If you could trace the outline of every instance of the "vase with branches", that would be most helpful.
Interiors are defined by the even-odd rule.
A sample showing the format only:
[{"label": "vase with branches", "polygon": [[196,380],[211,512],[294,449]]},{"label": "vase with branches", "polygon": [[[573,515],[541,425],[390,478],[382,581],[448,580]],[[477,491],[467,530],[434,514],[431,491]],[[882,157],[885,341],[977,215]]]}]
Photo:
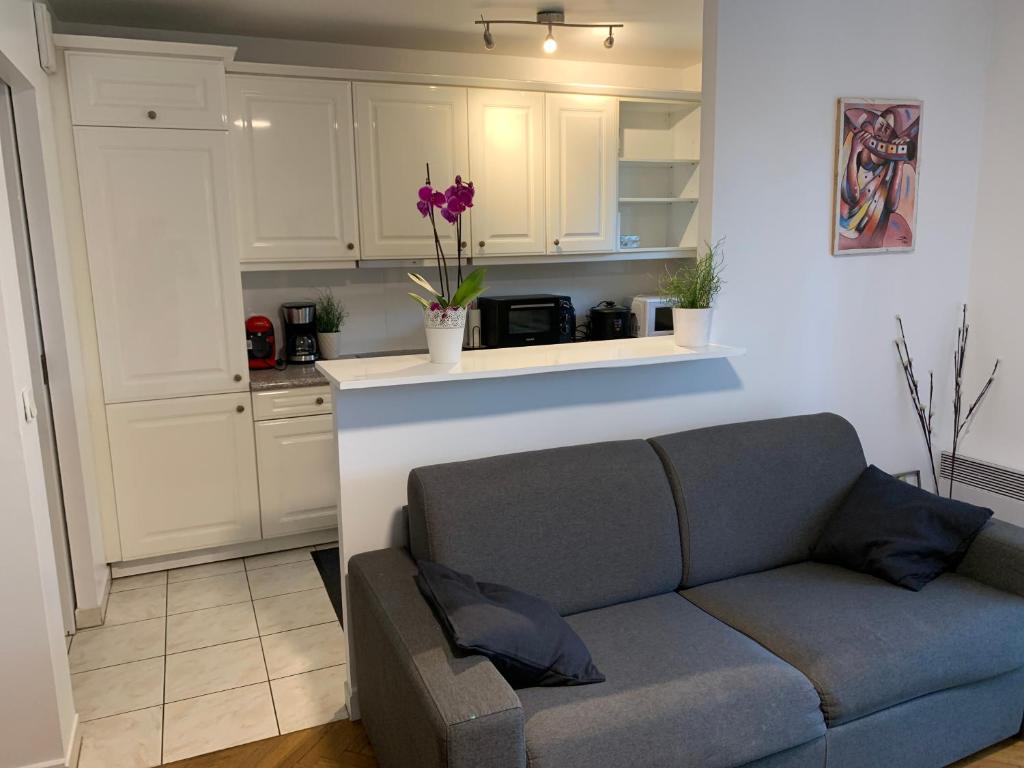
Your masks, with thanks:
[{"label": "vase with branches", "polygon": [[[962,437],[968,428],[993,384],[1001,361],[996,360],[989,376],[979,393],[965,410],[963,380],[970,327],[967,318],[967,305],[962,306],[961,323],[957,332],[957,342],[954,355],[952,446],[950,456],[950,474],[948,492],[951,499],[953,495],[957,455]],[[926,445],[931,473],[936,493],[941,493],[935,465],[933,440],[934,430],[934,372],[929,371],[927,405],[924,398],[909,348],[902,318],[897,316],[899,335],[895,342],[901,366],[918,422]]]}]

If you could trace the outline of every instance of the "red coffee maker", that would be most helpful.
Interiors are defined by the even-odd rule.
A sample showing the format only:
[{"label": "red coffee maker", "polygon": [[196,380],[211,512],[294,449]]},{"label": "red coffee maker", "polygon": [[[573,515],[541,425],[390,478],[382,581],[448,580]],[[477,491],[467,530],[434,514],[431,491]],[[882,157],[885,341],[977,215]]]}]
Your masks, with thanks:
[{"label": "red coffee maker", "polygon": [[276,359],[276,345],[272,321],[264,316],[251,316],[245,322],[248,356],[248,366],[250,370],[275,368]]}]

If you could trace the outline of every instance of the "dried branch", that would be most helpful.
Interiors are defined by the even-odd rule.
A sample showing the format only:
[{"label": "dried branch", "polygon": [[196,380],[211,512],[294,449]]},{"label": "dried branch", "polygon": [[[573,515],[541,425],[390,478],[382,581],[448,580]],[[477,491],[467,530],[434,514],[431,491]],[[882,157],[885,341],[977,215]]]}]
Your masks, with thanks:
[{"label": "dried branch", "polygon": [[933,418],[934,376],[933,372],[929,372],[929,396],[927,410],[922,402],[918,380],[913,367],[913,360],[910,354],[902,318],[897,316],[900,338],[895,340],[895,344],[916,415],[920,425],[928,454],[930,467],[934,485],[937,494],[939,488],[937,475],[935,467],[933,445]]}]

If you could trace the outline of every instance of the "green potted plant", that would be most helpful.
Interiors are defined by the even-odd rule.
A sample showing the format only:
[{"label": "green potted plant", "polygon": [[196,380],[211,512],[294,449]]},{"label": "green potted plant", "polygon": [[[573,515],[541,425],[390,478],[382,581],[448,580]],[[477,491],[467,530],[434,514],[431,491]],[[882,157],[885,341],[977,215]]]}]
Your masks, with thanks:
[{"label": "green potted plant", "polygon": [[705,253],[697,257],[694,263],[685,265],[674,271],[667,269],[660,282],[660,291],[664,299],[672,304],[673,334],[676,345],[687,348],[708,346],[709,342],[714,300],[721,290],[723,283],[721,276],[724,268],[724,256],[721,240],[713,245],[705,244]]},{"label": "green potted plant", "polygon": [[329,291],[325,289],[321,292],[316,301],[315,318],[317,330],[317,339],[320,357],[324,359],[338,359],[341,355],[341,330],[348,315],[342,303]]}]

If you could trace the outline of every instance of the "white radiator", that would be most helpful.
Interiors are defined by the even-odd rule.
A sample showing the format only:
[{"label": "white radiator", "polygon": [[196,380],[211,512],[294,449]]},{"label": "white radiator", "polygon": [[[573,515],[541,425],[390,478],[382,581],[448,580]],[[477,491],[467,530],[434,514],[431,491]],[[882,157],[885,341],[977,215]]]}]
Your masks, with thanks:
[{"label": "white radiator", "polygon": [[[1024,525],[1024,472],[958,454],[953,481],[953,496],[957,499],[993,509],[996,517],[1018,525]],[[940,472],[940,486],[944,496],[947,490],[951,472],[951,455],[943,450],[941,455]]]}]

